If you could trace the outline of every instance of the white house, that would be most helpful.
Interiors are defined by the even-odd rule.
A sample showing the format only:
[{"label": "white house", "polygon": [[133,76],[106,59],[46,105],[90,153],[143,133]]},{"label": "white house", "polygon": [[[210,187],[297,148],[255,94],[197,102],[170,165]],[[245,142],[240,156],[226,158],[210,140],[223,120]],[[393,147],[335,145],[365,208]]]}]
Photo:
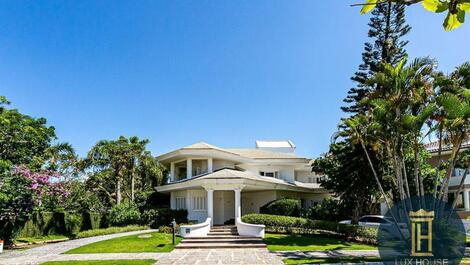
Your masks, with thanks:
[{"label": "white house", "polygon": [[188,219],[196,221],[200,224],[186,230],[190,235],[195,235],[196,228],[200,228],[198,233],[205,234],[212,225],[221,225],[227,223],[235,223],[241,236],[248,229],[257,230],[253,233],[261,233],[257,227],[242,227],[241,216],[250,213],[258,213],[261,207],[267,203],[282,198],[296,198],[301,200],[303,207],[309,207],[320,202],[330,194],[320,186],[322,177],[311,172],[310,159],[297,156],[295,152],[295,145],[290,141],[256,141],[256,148],[222,148],[203,142],[199,142],[159,156],[156,158],[170,170],[169,182],[165,185],[157,187],[157,191],[171,194],[171,209],[188,209]]}]

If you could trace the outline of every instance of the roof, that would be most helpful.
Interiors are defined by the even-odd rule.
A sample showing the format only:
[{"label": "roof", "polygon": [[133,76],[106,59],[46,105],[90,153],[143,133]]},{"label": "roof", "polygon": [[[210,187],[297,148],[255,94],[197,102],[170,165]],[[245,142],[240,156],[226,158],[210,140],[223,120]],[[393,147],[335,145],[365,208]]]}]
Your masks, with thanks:
[{"label": "roof", "polygon": [[[427,151],[431,152],[432,153],[438,152],[439,148],[439,142],[438,140],[426,144],[424,145]],[[452,144],[443,142],[442,147],[442,151],[448,151],[452,149]],[[464,141],[461,146],[462,149],[470,148],[470,139]]]},{"label": "roof", "polygon": [[263,141],[257,140],[256,143],[256,147],[259,148],[295,148],[295,145],[290,140],[272,141]]},{"label": "roof", "polygon": [[238,149],[234,148],[236,149],[225,149],[231,152],[236,153],[242,156],[255,159],[298,159],[302,158],[292,153],[288,153],[272,152],[264,150],[258,149],[250,149],[248,148]]},{"label": "roof", "polygon": [[[189,145],[174,151],[159,156],[156,158],[166,158],[174,154],[181,153],[178,151],[193,150],[215,150],[237,156],[241,158],[256,159],[308,159],[306,158],[300,157],[292,153],[279,152],[269,151],[264,149],[250,148],[221,148],[201,141],[191,145]],[[290,141],[285,141],[289,143],[293,145]],[[267,142],[266,140],[262,142]],[[293,148],[292,146],[288,148]],[[257,141],[257,143],[261,141]]]},{"label": "roof", "polygon": [[267,183],[283,185],[298,189],[298,188],[305,189],[322,189],[318,183],[301,183],[296,181],[292,183],[284,180],[270,177],[261,176],[247,171],[243,171],[229,168],[223,168],[210,173],[205,174],[194,177],[190,179],[186,179],[174,182],[160,186],[167,188],[170,186],[177,184],[186,183],[194,181],[206,180],[215,179],[219,180],[222,179],[241,179],[257,181],[261,181]]}]

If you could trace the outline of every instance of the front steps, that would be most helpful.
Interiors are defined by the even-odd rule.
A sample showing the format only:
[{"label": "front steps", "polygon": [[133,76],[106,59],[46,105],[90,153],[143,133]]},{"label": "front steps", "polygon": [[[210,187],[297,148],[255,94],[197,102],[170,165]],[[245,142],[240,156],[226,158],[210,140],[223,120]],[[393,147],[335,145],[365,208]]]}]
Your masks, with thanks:
[{"label": "front steps", "polygon": [[186,238],[175,248],[182,249],[204,249],[227,248],[265,248],[266,246],[261,238],[255,237],[239,236],[236,226],[213,226],[207,236],[203,237],[194,237]]}]

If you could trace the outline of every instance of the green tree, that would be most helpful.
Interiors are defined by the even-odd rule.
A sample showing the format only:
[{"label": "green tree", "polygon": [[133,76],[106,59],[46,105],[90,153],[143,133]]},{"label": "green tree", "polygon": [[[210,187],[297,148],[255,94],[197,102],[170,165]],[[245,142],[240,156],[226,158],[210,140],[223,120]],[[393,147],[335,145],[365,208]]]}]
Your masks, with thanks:
[{"label": "green tree", "polygon": [[127,138],[122,136],[115,140],[111,141],[105,140],[99,141],[89,152],[84,164],[89,176],[87,183],[88,186],[97,188],[109,204],[120,204],[124,195],[131,201],[135,201],[136,191],[141,191],[145,188],[152,188],[148,185],[156,184],[162,177],[162,170],[160,166],[146,149],[149,140],[141,140],[136,137]]},{"label": "green tree", "polygon": [[367,13],[381,6],[386,5],[391,2],[404,4],[407,5],[411,5],[421,3],[424,8],[428,11],[436,13],[440,13],[447,12],[447,14],[443,24],[444,29],[447,31],[460,27],[465,20],[465,16],[466,12],[470,12],[470,0],[368,0],[362,4],[356,4],[352,6],[359,5],[363,6],[361,10],[361,14]]},{"label": "green tree", "polygon": [[381,71],[383,62],[395,65],[407,55],[405,48],[408,42],[402,39],[410,32],[411,28],[405,21],[405,5],[390,2],[376,7],[372,12],[372,16],[369,23],[370,28],[368,34],[370,41],[364,44],[364,51],[362,54],[362,62],[359,66],[359,69],[351,79],[357,85],[348,91],[348,96],[343,100],[349,105],[341,107],[343,111],[351,113],[357,113],[365,111],[365,107],[360,105],[362,101],[376,87],[368,85],[368,80],[377,73]]},{"label": "green tree", "polygon": [[[361,215],[375,213],[378,209],[378,205],[380,196],[379,191],[363,151],[360,146],[351,143],[351,141],[341,141],[330,145],[329,153],[317,159],[313,162],[312,167],[314,172],[328,176],[322,183],[323,187],[334,192],[335,197],[338,197],[341,203],[344,215],[352,217],[352,221],[356,224],[358,219]],[[379,162],[377,157],[373,157],[373,163],[378,164]],[[389,189],[390,184],[385,184],[385,190]],[[382,177],[380,182],[386,182]],[[379,172],[379,176],[383,176],[382,172]]]},{"label": "green tree", "polygon": [[47,126],[47,121],[43,118],[34,118],[21,113],[18,110],[6,108],[9,104],[5,97],[0,97],[0,160],[2,164],[11,166],[23,164],[35,169],[39,169],[43,164],[45,159],[44,156],[45,152],[50,146],[52,141],[56,139],[55,130],[53,126]]}]

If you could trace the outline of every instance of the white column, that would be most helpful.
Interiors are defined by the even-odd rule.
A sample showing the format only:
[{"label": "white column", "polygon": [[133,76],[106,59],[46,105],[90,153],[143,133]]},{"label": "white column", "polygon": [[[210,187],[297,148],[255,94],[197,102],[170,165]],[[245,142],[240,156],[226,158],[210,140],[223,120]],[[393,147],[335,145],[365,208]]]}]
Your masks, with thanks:
[{"label": "white column", "polygon": [[171,162],[170,167],[170,179],[171,181],[175,181],[176,177],[175,179],[175,163],[173,162]]},{"label": "white column", "polygon": [[214,159],[210,158],[208,160],[208,173],[214,172],[213,171],[213,160]]},{"label": "white column", "polygon": [[211,227],[213,224],[213,194],[214,190],[212,189],[207,189],[207,209],[208,217],[211,218]]},{"label": "white column", "polygon": [[187,173],[186,175],[187,179],[192,178],[192,160],[193,159],[189,158],[187,160]]},{"label": "white column", "polygon": [[241,189],[236,189],[234,190],[235,194],[235,220],[236,220],[240,217],[241,219]]},{"label": "white column", "polygon": [[466,211],[470,210],[470,203],[469,196],[469,192],[468,190],[464,190],[463,193],[464,207]]}]

